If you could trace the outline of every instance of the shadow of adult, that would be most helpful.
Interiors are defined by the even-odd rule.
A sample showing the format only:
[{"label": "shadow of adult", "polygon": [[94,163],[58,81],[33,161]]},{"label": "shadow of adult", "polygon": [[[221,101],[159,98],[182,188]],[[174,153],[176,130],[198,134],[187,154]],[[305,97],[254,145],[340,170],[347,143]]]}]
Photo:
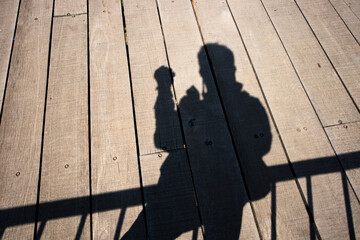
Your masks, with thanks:
[{"label": "shadow of adult", "polygon": [[[181,115],[184,133],[190,158],[189,163],[186,158],[180,158],[174,154],[178,151],[167,151],[168,155],[161,167],[161,175],[151,198],[147,198],[145,193],[146,215],[149,235],[149,239],[175,239],[185,232],[193,231],[192,239],[201,238],[197,234],[200,224],[195,199],[192,195],[193,187],[197,195],[202,226],[206,239],[239,239],[242,224],[247,225],[243,220],[243,209],[248,200],[239,166],[233,148],[223,111],[220,104],[213,77],[209,71],[209,63],[204,46],[198,54],[201,75],[203,79],[203,88],[201,93],[193,86],[188,89],[185,96],[181,100],[178,107]],[[221,64],[222,73],[215,76],[219,86],[226,94],[220,97],[229,104],[225,106],[227,115],[233,125],[229,126],[242,135],[234,142],[239,145],[240,155],[247,155],[248,162],[243,163],[250,179],[258,176],[257,171],[266,172],[266,167],[261,157],[269,151],[272,137],[270,131],[269,122],[265,111],[258,99],[250,96],[235,79],[234,57],[231,51],[224,46],[215,44],[205,46],[215,53],[216,64]],[[153,74],[158,84],[158,97],[154,107],[156,116],[160,116],[159,111],[165,111],[172,115],[176,111],[173,103],[165,110],[163,102],[173,101],[171,81],[163,82],[171,72],[167,67],[161,67]],[[270,191],[270,183],[263,179],[253,179],[257,190],[252,192],[251,199],[258,199],[263,197]],[[141,214],[126,234],[123,239],[135,239],[129,236],[136,236],[136,231],[141,231]],[[164,120],[156,118],[155,144],[160,147],[160,143],[156,137]],[[181,169],[188,169],[180,174],[176,174],[180,160]],[[193,183],[191,179],[191,173],[193,177]]]}]

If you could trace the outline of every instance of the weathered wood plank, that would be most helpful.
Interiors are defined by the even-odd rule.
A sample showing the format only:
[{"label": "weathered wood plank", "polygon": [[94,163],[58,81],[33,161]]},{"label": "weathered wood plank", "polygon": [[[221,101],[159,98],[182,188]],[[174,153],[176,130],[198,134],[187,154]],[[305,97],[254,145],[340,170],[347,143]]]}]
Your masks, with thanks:
[{"label": "weathered wood plank", "polygon": [[353,168],[353,169],[346,170],[346,173],[349,179],[351,184],[355,191],[358,197],[360,197],[360,168],[355,168],[352,167],[360,160],[360,124],[359,122],[353,123],[341,125],[330,127],[325,128],[326,132],[327,133],[334,148],[342,164],[345,168]]},{"label": "weathered wood plank", "polygon": [[[112,0],[103,1],[91,0],[89,4],[90,73],[91,140],[92,190],[92,195],[98,195],[130,189],[139,189],[130,195],[114,194],[111,199],[93,200],[93,238],[102,239],[120,238],[126,233],[142,210],[142,205],[103,212],[97,211],[107,205],[109,201],[122,202],[142,202],[137,155],[131,94],[129,75],[123,28],[121,5],[120,1]],[[144,221],[142,221],[142,229],[134,239],[145,239]]]},{"label": "weathered wood plank", "polygon": [[[351,224],[360,218],[359,211],[359,204],[355,200],[353,190],[349,190],[349,202],[344,199],[342,170],[324,131],[306,95],[279,39],[260,1],[236,1],[228,0],[229,4],[253,64],[278,129],[291,162],[295,163],[308,160],[326,157],[324,161],[315,166],[320,171],[325,168],[332,173],[320,175],[307,176],[307,172],[314,170],[300,167],[294,168],[296,174],[308,177],[299,178],[299,183],[309,205],[322,239],[345,239],[355,234],[360,234],[360,230],[358,226]],[[353,214],[348,216],[348,205],[354,205]],[[348,225],[352,225],[353,232]]]},{"label": "weathered wood plank", "polygon": [[[49,40],[51,28],[52,1],[46,0],[23,0],[20,10],[17,28],[17,37],[15,41],[8,81],[8,87],[4,104],[2,121],[0,129],[0,161],[2,166],[0,170],[0,209],[7,209],[17,207],[23,208],[22,215],[8,215],[0,217],[0,235],[5,239],[32,238],[34,232],[35,208],[26,208],[27,205],[36,205],[38,184],[39,168],[41,152],[42,130],[46,84],[49,47]],[[14,227],[7,228],[7,222],[16,223]]]},{"label": "weathered wood plank", "polygon": [[[146,214],[148,223],[149,239],[203,239],[198,212],[196,205],[194,193],[192,185],[190,172],[186,152],[183,148],[182,150],[171,151],[141,156],[142,177],[144,185],[144,196],[146,203]],[[147,188],[145,187],[155,185],[155,187]],[[137,223],[133,223],[135,228]]]},{"label": "weathered wood plank", "polygon": [[328,0],[298,0],[296,1],[310,25],[333,64],[349,92],[353,98],[358,108],[360,108],[360,85],[357,77],[360,75],[360,47],[359,45],[344,24]]},{"label": "weathered wood plank", "polygon": [[0,113],[2,107],[3,97],[8,71],[9,63],[15,28],[18,11],[19,1],[10,0],[6,0],[1,2],[0,13],[0,43],[1,41],[0,50]]},{"label": "weathered wood plank", "polygon": [[171,150],[184,148],[178,116],[174,109],[174,100],[172,88],[169,93],[171,96],[160,94],[162,101],[158,101],[156,112],[154,108],[159,93],[157,88],[168,90],[167,88],[171,80],[170,72],[164,72],[163,81],[157,82],[154,76],[155,71],[161,66],[167,66],[167,62],[163,39],[157,13],[155,2],[149,1],[125,1],[124,3],[126,10],[126,22],[128,35],[128,42],[130,50],[130,59],[136,116],[138,132],[140,155],[149,154],[165,150]]},{"label": "weathered wood plank", "polygon": [[194,5],[207,51],[214,69],[216,78],[237,150],[249,190],[250,198],[252,199],[256,217],[263,239],[308,239],[312,229],[306,209],[295,181],[275,182],[279,175],[289,179],[294,178],[289,167],[281,171],[270,171],[269,166],[284,165],[288,163],[286,156],[271,118],[261,91],[254,73],[229,10],[226,2],[215,0],[205,1],[197,0]]},{"label": "weathered wood plank", "polygon": [[360,115],[357,109],[337,75],[318,42],[296,5],[294,1],[278,0],[272,1],[266,0],[262,0],[289,55],[297,73],[321,121],[323,126],[328,126],[337,124],[340,122],[346,123],[360,120]]},{"label": "weathered wood plank", "polygon": [[[134,95],[135,109],[139,144],[140,148],[140,160],[144,190],[144,199],[146,203],[146,215],[149,237],[151,239],[173,239],[177,238],[184,239],[203,239],[200,226],[200,221],[196,204],[187,155],[184,148],[178,115],[176,110],[169,69],[165,67],[167,62],[163,39],[155,1],[128,0],[124,2],[127,36],[131,69],[132,83]],[[129,235],[137,230],[139,224],[137,220],[130,229]],[[166,147],[166,152],[162,149]],[[159,152],[156,154],[150,153]]]},{"label": "weathered wood plank", "polygon": [[[87,47],[87,19],[85,14],[80,16],[54,18],[53,23],[52,45],[51,52],[45,124],[43,155],[41,177],[38,233],[37,237],[62,239],[67,238],[90,238],[90,219],[89,215],[90,209],[89,170],[88,115]],[[72,198],[85,197],[74,201],[72,205],[60,205],[55,208],[50,209],[40,204],[48,202]],[[80,215],[48,221],[46,220],[59,212],[69,212],[78,211],[79,207],[84,215]]]},{"label": "weathered wood plank", "polygon": [[[196,190],[203,227],[206,239],[259,239],[258,233],[243,182],[241,174],[223,112],[205,53],[198,54],[203,45],[197,24],[190,1],[184,0],[176,1],[158,0],[161,20],[164,32],[170,65],[175,73],[174,85],[177,98],[180,103],[179,108]],[[202,64],[200,73],[198,63]]]},{"label": "weathered wood plank", "polygon": [[351,10],[357,17],[358,18],[360,19],[360,2],[356,0],[344,0],[344,2],[348,5]]},{"label": "weathered wood plank", "polygon": [[87,1],[85,0],[60,0],[56,1],[55,2],[54,16],[63,16],[68,14],[72,15],[77,14],[87,13]]},{"label": "weathered wood plank", "polygon": [[360,42],[360,18],[354,14],[354,13],[350,7],[346,4],[344,0],[330,0],[330,1],[340,16],[352,33],[356,39],[359,44]]}]

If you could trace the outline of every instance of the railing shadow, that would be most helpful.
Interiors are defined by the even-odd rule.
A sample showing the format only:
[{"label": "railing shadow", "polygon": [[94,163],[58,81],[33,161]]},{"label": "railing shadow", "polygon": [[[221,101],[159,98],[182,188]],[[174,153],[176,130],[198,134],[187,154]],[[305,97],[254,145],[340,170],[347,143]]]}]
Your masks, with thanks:
[{"label": "railing shadow", "polygon": [[[302,178],[306,178],[308,206],[313,213],[311,177],[318,175],[341,172],[348,227],[351,239],[355,239],[354,225],[350,202],[348,183],[344,171],[360,168],[360,161],[354,161],[360,156],[360,152],[349,153],[337,156],[342,159],[341,165],[337,163],[336,156],[312,159],[291,163],[292,168],[296,170],[296,176],[289,174],[289,163],[273,166],[266,166],[262,158],[271,149],[272,138],[269,120],[265,110],[261,103],[242,89],[242,85],[236,81],[235,76],[234,58],[232,52],[221,46],[212,45],[211,50],[219,64],[223,66],[221,74],[207,71],[208,65],[208,57],[204,49],[200,50],[199,55],[200,72],[203,78],[204,85],[201,93],[194,87],[189,88],[186,96],[181,100],[179,105],[180,113],[185,112],[190,120],[189,126],[182,126],[187,131],[191,142],[198,142],[199,132],[203,130],[197,121],[202,118],[197,113],[209,116],[213,115],[212,96],[219,94],[221,99],[233,103],[232,108],[235,113],[226,117],[230,125],[236,122],[235,130],[242,133],[241,140],[234,139],[235,146],[243,141],[240,147],[236,148],[247,159],[240,164],[245,170],[246,187],[250,188],[249,195],[250,200],[259,200],[271,192],[271,238],[276,240],[276,183]],[[186,204],[181,196],[177,196],[177,188],[169,194],[161,192],[169,187],[182,188],[182,182],[176,183],[178,176],[166,173],[177,167],[172,152],[168,151],[169,155],[164,162],[161,168],[161,174],[158,184],[147,186],[142,189],[137,188],[95,195],[91,195],[92,201],[97,206],[90,211],[90,209],[67,207],[90,202],[90,196],[79,197],[49,202],[40,203],[39,206],[31,205],[0,210],[0,240],[7,228],[36,222],[40,223],[36,233],[36,238],[40,239],[46,225],[47,221],[75,216],[81,216],[81,218],[75,239],[80,238],[88,214],[108,211],[116,209],[121,209],[116,227],[114,239],[119,239],[127,207],[142,206],[142,199],[126,196],[140,196],[142,192],[157,192],[157,199],[148,202],[145,195],[145,210],[151,208],[156,212],[164,202],[170,199],[179,205],[179,209],[166,209],[167,213],[162,210],[158,210],[158,219],[170,216],[174,218],[178,217],[176,213],[183,210]],[[247,201],[224,201],[223,197],[228,198],[232,196],[238,185],[231,186],[232,178],[227,176],[226,169],[216,165],[223,162],[209,161],[208,166],[204,166],[203,181],[210,181],[213,176],[210,169],[217,169],[223,178],[215,179],[219,185],[230,186],[219,189],[215,196],[211,185],[200,191],[210,193],[215,204],[228,204],[224,210],[224,216],[238,214],[238,222],[224,230],[230,239],[237,239],[240,233],[242,209]],[[155,78],[158,82],[159,96],[154,107],[157,117],[159,109],[167,112],[170,117],[175,111],[174,105],[167,110],[160,106],[162,101],[172,101],[171,84],[171,70],[162,66],[155,74]],[[179,226],[168,239],[174,239],[182,233],[188,231],[193,231],[193,240],[198,238],[198,225],[193,223]],[[221,83],[226,87],[228,94],[221,96],[219,90]],[[139,232],[138,221],[135,222],[128,232]],[[315,232],[310,222],[310,239],[316,239]],[[165,120],[156,118],[157,132],[161,128],[160,123]],[[34,219],[38,208],[46,214],[39,214],[39,219]],[[207,139],[206,145],[212,146],[212,141]],[[207,225],[203,223],[203,228],[207,234]],[[211,75],[215,75],[216,87]],[[189,160],[189,171],[193,169]],[[225,212],[233,209],[239,210],[232,212]],[[190,108],[196,106],[195,112]],[[196,191],[197,182],[193,184]],[[169,84],[159,84],[165,81]],[[254,129],[258,129],[254,136]],[[155,140],[155,144],[162,145]],[[161,231],[161,227],[155,231]],[[202,94],[203,100],[199,99]]]}]

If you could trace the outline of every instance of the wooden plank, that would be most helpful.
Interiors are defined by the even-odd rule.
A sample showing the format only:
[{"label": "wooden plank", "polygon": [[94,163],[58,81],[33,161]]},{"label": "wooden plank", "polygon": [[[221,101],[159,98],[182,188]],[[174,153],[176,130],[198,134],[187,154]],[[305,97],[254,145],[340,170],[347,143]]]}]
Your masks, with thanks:
[{"label": "wooden plank", "polygon": [[317,0],[313,1],[303,0],[298,0],[297,3],[310,25],[330,59],[356,104],[359,109],[360,105],[360,85],[358,81],[358,77],[360,74],[360,47],[334,9],[328,0]]},{"label": "wooden plank", "polygon": [[59,1],[55,1],[54,17],[55,16],[64,16],[69,14],[70,15],[87,13],[87,1],[85,0],[63,0]]},{"label": "wooden plank", "polygon": [[[138,189],[133,194],[126,196],[120,193],[115,195],[110,199],[101,199],[104,201],[97,201],[93,198],[93,238],[100,239],[121,238],[128,230],[142,210],[142,205],[126,208],[120,208],[104,212],[99,211],[110,202],[142,202],[137,155],[131,94],[129,74],[123,29],[121,6],[120,1],[111,0],[99,2],[95,0],[89,2],[90,74],[91,140],[92,190],[93,195],[105,194],[109,192],[117,192],[129,189]],[[139,231],[137,236],[131,236],[135,239],[145,239],[145,229],[142,214],[142,231]]]},{"label": "wooden plank", "polygon": [[[174,110],[174,100],[172,88],[169,92],[159,94],[164,99],[156,102],[158,97],[158,88],[167,90],[169,83],[171,84],[171,79],[170,72],[164,74],[163,81],[157,82],[154,76],[155,71],[161,66],[167,66],[167,62],[163,39],[156,9],[155,2],[147,1],[125,1],[127,30],[128,34],[128,42],[130,50],[130,59],[136,116],[140,153],[140,155],[149,154],[159,152],[165,150],[171,150],[184,148],[178,115]],[[154,112],[154,106],[157,102],[156,108]],[[171,96],[165,94],[167,93]]]},{"label": "wooden plank", "polygon": [[226,3],[218,0],[205,1],[197,0],[194,5],[206,48],[212,64],[226,113],[249,191],[250,197],[253,203],[255,214],[261,233],[262,239],[308,239],[312,228],[305,206],[295,181],[276,182],[279,176],[290,179],[294,178],[289,167],[281,171],[271,171],[269,166],[286,165],[288,161],[269,113],[264,99],[256,78]]},{"label": "wooden plank", "polygon": [[[167,67],[167,61],[162,34],[155,1],[132,0],[123,2],[126,20],[126,26],[133,87],[138,137],[140,149],[140,159],[144,189],[144,198],[146,205],[146,215],[149,237],[151,239],[203,239],[200,225],[200,221],[195,199],[194,192],[188,160],[184,147],[172,89],[170,72]],[[130,235],[138,229],[139,221],[135,221],[128,234]],[[166,146],[166,151],[162,150]]]},{"label": "wooden plank", "polygon": [[[330,1],[337,12],[350,30],[356,39],[359,44],[360,42],[360,18],[354,14],[354,13],[350,7],[346,4],[344,0],[330,0]],[[360,10],[360,6],[359,4],[359,8]]]},{"label": "wooden plank", "polygon": [[[198,212],[196,205],[194,193],[192,185],[190,172],[185,149],[180,150],[170,151],[142,156],[141,157],[142,177],[144,185],[144,196],[146,203],[146,215],[148,223],[149,239],[203,239]],[[134,222],[133,228],[137,229],[137,222]],[[147,186],[157,185],[148,189]]]},{"label": "wooden plank", "polygon": [[283,0],[278,0],[274,1],[264,0],[263,2],[272,21],[287,51],[303,85],[321,121],[323,126],[337,125],[340,122],[346,123],[360,120],[360,115],[356,107],[353,103],[346,90],[341,82],[314,35],[294,2]]},{"label": "wooden plank", "polygon": [[6,80],[8,72],[9,63],[15,28],[18,11],[19,1],[10,0],[6,0],[1,2],[0,13],[0,43],[1,41],[0,50],[0,113],[2,108],[3,96],[5,88]]},{"label": "wooden plank", "polygon": [[342,165],[347,169],[346,172],[352,186],[358,197],[360,196],[360,168],[354,168],[355,164],[359,161],[360,157],[360,122],[346,124],[330,127],[325,128],[326,132],[329,137],[332,144],[340,160]]},{"label": "wooden plank", "polygon": [[[0,128],[0,161],[2,166],[0,170],[0,209],[7,209],[15,207],[23,208],[21,215],[6,215],[0,218],[0,238],[9,239],[20,238],[32,238],[34,233],[35,209],[26,208],[27,205],[36,205],[38,184],[39,168],[41,152],[42,130],[46,84],[51,20],[52,8],[52,1],[46,0],[23,0],[19,15],[17,33],[17,37],[15,41],[8,81],[8,87],[4,102],[2,122]],[[15,223],[13,227],[7,229],[7,222]],[[39,20],[34,20],[35,16]]]},{"label": "wooden plank", "polygon": [[[90,215],[89,163],[88,110],[87,52],[87,18],[85,14],[79,16],[54,18],[53,23],[52,45],[51,52],[45,125],[43,155],[40,190],[39,220],[37,237],[50,238],[90,238]],[[41,203],[80,197],[84,198],[74,200],[71,205],[61,205],[51,209]],[[66,212],[70,214],[79,210],[84,214],[47,221],[59,212]]]},{"label": "wooden plank", "polygon": [[353,0],[344,0],[344,2],[348,5],[351,10],[357,17],[358,18],[360,19],[360,5],[359,1]]},{"label": "wooden plank", "polygon": [[[191,166],[196,191],[199,203],[200,213],[206,239],[258,239],[259,237],[254,218],[248,199],[235,153],[222,109],[207,59],[206,54],[200,53],[199,60],[203,65],[200,73],[197,56],[203,45],[197,24],[190,1],[184,0],[176,1],[158,0],[161,20],[164,32],[170,65],[175,73],[174,80],[175,91],[179,103],[179,108]],[[206,84],[206,90],[202,87]]]},{"label": "wooden plank", "polygon": [[[343,178],[340,166],[324,131],[306,95],[278,37],[261,3],[257,1],[229,1],[229,5],[248,51],[281,137],[291,162],[295,163],[312,159],[324,158],[315,167],[320,172],[325,168],[331,173],[312,176],[306,173],[315,170],[294,165],[295,175],[306,176],[299,179],[300,185],[309,206],[322,239],[327,239],[331,238],[342,239],[359,234],[359,226],[351,224],[359,220],[359,204],[355,200],[353,190],[349,190],[349,201],[344,201]],[[349,217],[348,210],[349,205],[354,205],[353,214]]]}]

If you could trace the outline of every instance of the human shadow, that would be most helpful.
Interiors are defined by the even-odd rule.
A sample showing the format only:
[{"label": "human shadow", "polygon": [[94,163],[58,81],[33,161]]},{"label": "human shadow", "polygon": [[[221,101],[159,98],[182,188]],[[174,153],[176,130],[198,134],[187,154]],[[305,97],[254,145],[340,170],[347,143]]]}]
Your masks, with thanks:
[{"label": "human shadow", "polygon": [[[238,163],[234,154],[224,152],[234,151],[219,101],[214,80],[210,71],[207,55],[203,46],[198,55],[201,75],[203,79],[203,88],[201,93],[193,86],[188,89],[178,106],[187,149],[194,157],[183,155],[179,157],[177,151],[169,151],[166,159],[161,167],[161,175],[153,193],[149,195],[144,192],[146,205],[145,210],[148,226],[149,237],[153,239],[175,239],[185,232],[193,231],[192,239],[201,238],[197,234],[197,230],[201,224],[207,239],[239,239],[244,205],[249,202]],[[215,44],[206,46],[216,53],[217,61],[221,61],[224,71],[215,77],[225,86],[226,96],[221,96],[231,103],[231,120],[236,121],[235,130],[242,133],[241,142],[234,143],[240,145],[240,155],[245,155],[249,162],[245,162],[246,174],[256,190],[251,192],[250,197],[254,200],[262,198],[270,192],[271,184],[266,177],[259,178],[259,172],[266,173],[266,166],[261,158],[270,150],[272,137],[266,112],[258,99],[250,96],[236,80],[235,75],[234,57],[232,52],[224,46]],[[172,88],[170,75],[171,71],[168,67],[161,67],[155,71],[154,77],[158,84],[158,96],[154,108],[156,116],[160,116],[160,111],[165,111],[170,118],[175,112],[174,103],[165,108],[163,102],[173,102]],[[141,225],[141,218],[138,218],[122,239],[128,239]],[[156,131],[154,135],[155,144],[158,148],[162,147],[157,137],[164,119],[156,118]],[[199,208],[197,213],[195,198],[188,195],[181,196],[180,191],[191,192],[193,187],[198,199]],[[183,174],[175,174],[177,169]],[[216,127],[219,123],[223,127]],[[182,164],[179,168],[179,160]]]}]

